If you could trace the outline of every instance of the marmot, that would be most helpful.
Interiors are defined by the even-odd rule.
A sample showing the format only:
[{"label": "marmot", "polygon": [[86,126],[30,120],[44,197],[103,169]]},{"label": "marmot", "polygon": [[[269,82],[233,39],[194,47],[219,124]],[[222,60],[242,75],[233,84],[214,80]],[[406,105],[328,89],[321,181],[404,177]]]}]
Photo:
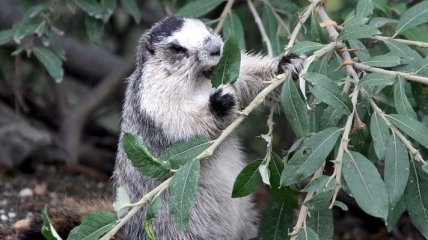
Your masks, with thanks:
[{"label": "marmot", "polygon": [[[136,70],[127,80],[127,87],[121,122],[121,132],[130,132],[142,136],[145,145],[153,155],[158,156],[173,143],[199,135],[215,139],[227,125],[236,118],[237,110],[246,106],[266,85],[264,81],[269,80],[276,74],[289,71],[295,79],[302,67],[303,57],[290,54],[279,60],[274,58],[242,53],[239,79],[232,85],[223,85],[216,89],[212,87],[209,77],[211,70],[218,62],[222,53],[223,42],[221,37],[199,20],[181,17],[169,17],[156,24],[140,38],[137,54]],[[160,240],[211,239],[248,239],[257,235],[257,215],[250,197],[231,199],[232,188],[236,177],[245,165],[244,157],[237,137],[233,134],[221,144],[210,158],[201,162],[201,171],[195,204],[192,210],[187,231],[183,232],[177,229],[173,218],[169,213],[166,192],[160,214],[152,223],[155,234]],[[120,142],[113,177],[114,187],[123,186],[131,197],[131,201],[137,201],[145,194],[157,186],[161,182],[144,176],[134,168],[124,152]],[[144,210],[141,210],[127,223],[117,237],[136,240],[145,239],[143,230]],[[53,226],[62,225],[54,221]],[[53,215],[51,219],[60,219]]]}]

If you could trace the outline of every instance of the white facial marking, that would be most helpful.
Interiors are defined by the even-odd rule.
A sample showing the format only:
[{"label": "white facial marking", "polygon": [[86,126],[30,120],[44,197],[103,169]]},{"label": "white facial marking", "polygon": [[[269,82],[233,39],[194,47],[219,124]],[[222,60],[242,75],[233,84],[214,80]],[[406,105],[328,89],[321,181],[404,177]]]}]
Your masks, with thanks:
[{"label": "white facial marking", "polygon": [[184,23],[181,29],[175,32],[171,36],[166,39],[166,42],[170,42],[176,40],[183,46],[190,50],[201,49],[203,46],[203,41],[212,35],[205,25],[201,21],[193,19],[185,19]]}]

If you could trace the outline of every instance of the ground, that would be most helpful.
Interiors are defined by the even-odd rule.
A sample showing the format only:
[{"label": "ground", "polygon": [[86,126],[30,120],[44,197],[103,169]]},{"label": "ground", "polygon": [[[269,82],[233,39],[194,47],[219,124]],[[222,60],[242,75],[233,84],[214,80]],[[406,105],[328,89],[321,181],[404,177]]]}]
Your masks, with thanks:
[{"label": "ground", "polygon": [[[72,203],[81,199],[97,196],[107,196],[111,195],[111,189],[107,174],[103,180],[100,180],[101,175],[96,175],[86,172],[85,174],[73,172],[60,165],[50,166],[40,165],[29,171],[15,170],[11,171],[5,170],[0,170],[0,240],[12,240],[13,236],[14,228],[22,224],[24,219],[30,219],[34,216],[40,214],[45,207],[52,208],[66,204]],[[335,226],[335,234],[334,239],[353,240],[424,240],[410,223],[409,217],[405,214],[401,219],[397,227],[392,233],[387,233],[386,229],[381,221],[364,214],[361,210],[353,208],[352,203],[348,203],[349,211],[345,212],[338,209],[334,209]],[[266,194],[266,191],[260,190],[256,199],[260,201],[264,201],[269,198]]]}]

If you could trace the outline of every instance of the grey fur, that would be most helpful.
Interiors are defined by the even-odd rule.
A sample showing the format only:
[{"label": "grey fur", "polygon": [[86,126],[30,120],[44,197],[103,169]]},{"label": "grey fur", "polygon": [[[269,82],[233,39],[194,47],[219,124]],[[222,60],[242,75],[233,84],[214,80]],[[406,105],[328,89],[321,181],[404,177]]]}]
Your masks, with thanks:
[{"label": "grey fur", "polygon": [[[146,146],[151,153],[158,157],[169,146],[176,141],[198,135],[204,135],[212,139],[216,138],[224,127],[236,118],[236,111],[231,111],[227,116],[219,117],[210,111],[209,96],[215,91],[206,77],[201,73],[218,62],[219,56],[210,56],[210,49],[216,49],[218,45],[222,46],[222,40],[198,20],[183,18],[183,23],[172,31],[161,31],[162,22],[154,26],[157,32],[162,32],[163,36],[151,36],[153,29],[143,35],[138,48],[136,70],[128,79],[125,102],[123,108],[121,126],[121,131],[136,133],[142,137]],[[163,195],[163,206],[158,218],[153,221],[153,228],[159,240],[208,239],[247,239],[256,235],[257,215],[250,197],[231,199],[231,193],[234,180],[245,164],[239,141],[233,134],[220,145],[213,156],[201,162],[201,172],[195,205],[191,213],[189,226],[185,233],[176,228],[173,217],[169,214],[167,205],[168,193]],[[257,55],[242,54],[240,77],[233,86],[221,86],[224,93],[233,95],[241,108],[245,106],[266,86],[263,82],[275,74],[278,68],[278,60]],[[144,176],[137,171],[126,157],[120,140],[119,144],[115,170],[113,176],[114,186],[124,186],[133,201],[137,201],[145,194],[161,183]],[[129,239],[136,240],[145,239],[142,225],[145,209],[136,214],[129,223],[125,225],[125,233]],[[185,47],[187,54],[177,55],[167,49],[173,41]],[[284,70],[300,71],[301,61],[294,65],[283,66]],[[189,35],[190,29],[198,33],[186,38],[179,34]],[[156,41],[148,41],[149,37],[155,37]],[[174,19],[168,21],[177,23]]]}]

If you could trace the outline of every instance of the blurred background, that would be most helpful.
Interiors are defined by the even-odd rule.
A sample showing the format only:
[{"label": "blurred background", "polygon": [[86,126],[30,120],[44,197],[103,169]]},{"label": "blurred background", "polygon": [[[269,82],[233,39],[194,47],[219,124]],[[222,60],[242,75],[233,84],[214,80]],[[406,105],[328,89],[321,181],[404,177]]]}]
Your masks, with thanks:
[{"label": "blurred background", "polygon": [[[112,192],[108,180],[113,169],[118,138],[121,106],[125,87],[125,79],[133,70],[136,44],[140,35],[154,23],[167,16],[172,15],[191,1],[182,0],[146,1],[130,0],[47,0],[43,1],[21,0],[0,0],[0,239],[5,239],[14,230],[27,222],[23,220],[39,213],[47,204],[49,208],[70,203],[95,195],[111,196]],[[358,209],[355,204],[346,199],[339,199],[350,206],[349,212],[335,212],[335,239],[422,239],[409,223],[408,217],[403,216],[397,228],[389,234],[381,221],[367,215]],[[297,21],[297,15],[309,2],[302,0],[259,0],[254,2],[271,39],[275,55],[281,54],[291,26]],[[252,116],[238,129],[250,161],[265,156],[266,143],[259,135],[267,132],[266,122],[268,111],[262,110]],[[244,50],[265,53],[266,51],[254,20],[245,0],[236,0],[232,10],[242,24],[240,47]],[[284,120],[284,116],[280,113],[275,116],[274,150],[280,154],[293,143],[293,134]],[[375,0],[376,9],[384,15],[393,18],[418,1],[397,1]],[[354,9],[357,1],[351,0],[328,0],[327,8],[332,18],[341,23],[349,12]],[[193,9],[195,15],[214,28],[226,2],[210,0],[211,8]],[[261,189],[256,200],[261,204],[270,197]],[[409,36],[424,37],[413,32],[407,32]],[[417,30],[426,32],[426,25]],[[413,39],[427,42],[428,34],[424,39]],[[222,34],[228,31],[226,26]]]}]

